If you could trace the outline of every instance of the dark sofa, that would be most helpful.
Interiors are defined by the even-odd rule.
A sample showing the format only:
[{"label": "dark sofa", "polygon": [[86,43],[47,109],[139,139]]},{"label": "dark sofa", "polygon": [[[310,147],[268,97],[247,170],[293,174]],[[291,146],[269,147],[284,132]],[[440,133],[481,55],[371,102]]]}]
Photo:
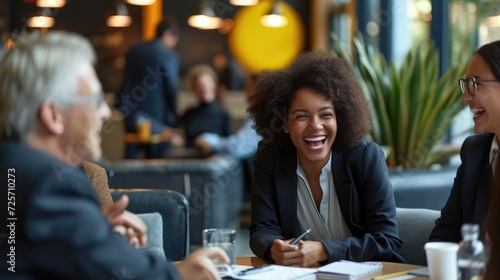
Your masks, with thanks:
[{"label": "dark sofa", "polygon": [[[178,261],[183,259],[190,253],[189,226],[189,206],[185,197],[176,191],[168,190],[138,189],[116,189],[110,188],[113,201],[125,194],[129,197],[129,203],[127,210],[135,214],[160,213],[162,221],[161,222],[162,226],[160,231],[163,245],[163,249],[166,259],[170,261]],[[151,243],[152,239],[147,242]]]},{"label": "dark sofa", "polygon": [[444,206],[449,196],[454,180],[458,166],[447,166],[439,170],[411,170],[399,171],[395,170],[389,172],[389,177],[393,185],[396,204],[397,207],[410,208],[422,208],[436,210],[441,210]]},{"label": "dark sofa", "polygon": [[144,188],[151,189],[168,189],[176,191],[184,195],[187,199],[189,204],[190,240],[192,245],[202,245],[201,231],[206,228],[236,227],[243,202],[244,182],[242,164],[237,160],[228,155],[220,154],[206,158],[182,159],[140,160],[124,160],[103,165],[109,176],[109,184],[111,188],[130,189]]}]

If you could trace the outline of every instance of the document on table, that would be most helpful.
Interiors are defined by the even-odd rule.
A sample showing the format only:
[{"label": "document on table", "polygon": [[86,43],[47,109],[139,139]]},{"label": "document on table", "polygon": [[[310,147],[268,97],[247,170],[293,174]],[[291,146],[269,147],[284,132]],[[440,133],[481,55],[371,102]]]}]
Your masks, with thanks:
[{"label": "document on table", "polygon": [[276,265],[269,265],[269,269],[264,270],[261,272],[256,273],[247,275],[237,275],[237,273],[246,269],[251,268],[251,266],[236,265],[233,275],[228,275],[223,277],[223,279],[255,280],[303,280],[316,279],[317,268],[303,268],[286,266]]},{"label": "document on table", "polygon": [[317,276],[322,279],[349,280],[355,280],[364,278],[377,274],[381,274],[382,268],[383,268],[382,263],[378,262],[355,262],[343,260],[335,262],[326,265],[319,268]]}]

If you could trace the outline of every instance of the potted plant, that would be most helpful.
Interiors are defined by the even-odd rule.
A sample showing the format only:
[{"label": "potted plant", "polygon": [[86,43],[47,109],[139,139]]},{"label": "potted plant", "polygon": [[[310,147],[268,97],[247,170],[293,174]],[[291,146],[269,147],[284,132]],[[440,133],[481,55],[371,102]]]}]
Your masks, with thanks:
[{"label": "potted plant", "polygon": [[401,167],[405,169],[416,168],[426,168],[435,163],[445,160],[459,152],[459,147],[451,147],[442,143],[443,137],[450,127],[452,120],[466,105],[461,99],[461,94],[457,81],[465,72],[467,64],[462,64],[449,68],[443,75],[439,74],[439,64],[438,53],[432,43],[415,44],[405,57],[402,66],[398,69],[393,62],[387,63],[382,53],[358,36],[354,40],[356,62],[347,48],[333,34],[333,53],[345,59],[353,68],[370,103],[372,110],[373,128],[370,135],[373,141],[388,148],[387,161],[389,167]]}]

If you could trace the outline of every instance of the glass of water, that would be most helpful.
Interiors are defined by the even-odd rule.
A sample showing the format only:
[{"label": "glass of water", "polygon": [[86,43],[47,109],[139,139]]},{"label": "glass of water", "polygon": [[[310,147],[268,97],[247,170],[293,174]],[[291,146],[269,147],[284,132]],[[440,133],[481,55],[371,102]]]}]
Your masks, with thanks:
[{"label": "glass of water", "polygon": [[[218,247],[224,250],[228,256],[230,260],[230,265],[233,269],[235,266],[235,261],[236,257],[235,255],[236,239],[236,235],[237,231],[235,229],[221,228],[214,228],[212,229],[205,229],[202,231],[203,247],[206,248],[211,248]],[[223,264],[221,260],[217,259],[213,260],[217,267],[219,271],[223,271],[227,270],[227,266]]]}]

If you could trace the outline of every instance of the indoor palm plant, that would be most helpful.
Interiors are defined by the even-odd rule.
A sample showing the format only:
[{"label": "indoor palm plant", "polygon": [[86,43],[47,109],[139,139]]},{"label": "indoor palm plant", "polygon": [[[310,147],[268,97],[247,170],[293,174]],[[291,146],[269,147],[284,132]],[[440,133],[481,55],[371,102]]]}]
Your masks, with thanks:
[{"label": "indoor palm plant", "polygon": [[402,66],[398,69],[393,62],[387,63],[382,53],[369,44],[365,44],[361,37],[355,38],[354,43],[356,60],[336,36],[333,36],[334,43],[333,52],[347,61],[354,70],[371,105],[372,110],[373,126],[371,134],[372,140],[383,146],[389,147],[387,162],[390,167],[417,168],[425,168],[435,163],[448,158],[458,152],[457,147],[451,149],[442,143],[442,139],[449,128],[452,120],[466,105],[461,99],[461,94],[457,81],[465,72],[466,64],[461,64],[455,67],[451,67],[443,74],[439,76],[438,53],[433,44],[427,43],[415,44],[405,57]]}]

